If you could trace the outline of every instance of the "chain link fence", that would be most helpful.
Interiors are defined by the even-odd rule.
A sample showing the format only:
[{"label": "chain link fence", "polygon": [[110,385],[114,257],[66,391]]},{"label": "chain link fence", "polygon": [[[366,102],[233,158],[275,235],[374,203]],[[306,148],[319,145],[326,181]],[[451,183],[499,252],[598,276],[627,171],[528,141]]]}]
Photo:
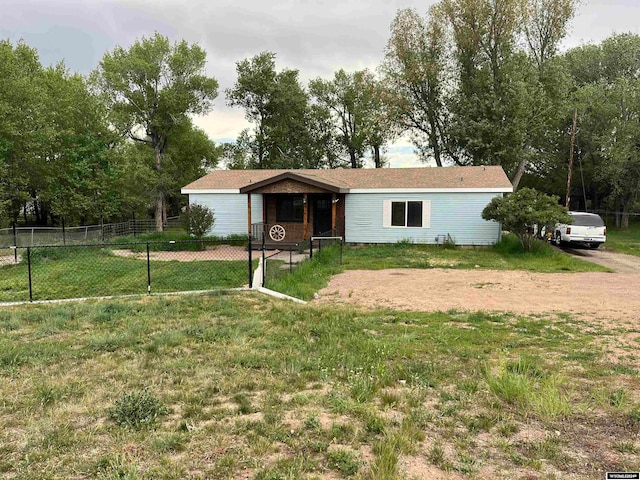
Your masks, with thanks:
[{"label": "chain link fence", "polygon": [[287,245],[275,250],[262,249],[262,255],[263,273],[261,286],[279,291],[283,281],[296,281],[292,275],[296,270],[314,259],[319,262],[326,261],[342,265],[343,247],[343,237],[311,237],[311,239],[294,245]]},{"label": "chain link fence", "polygon": [[300,276],[292,275],[304,266],[301,275],[313,275],[313,269],[322,264],[342,264],[342,238],[316,237],[298,244],[282,246],[278,249],[269,248],[262,242],[254,242],[250,237],[234,239],[204,240],[191,240],[24,246],[0,248],[0,303],[13,302],[177,292],[200,291],[261,286],[276,290],[287,289],[287,282],[300,282]]},{"label": "chain link fence", "polygon": [[261,252],[249,250],[250,241],[246,238],[242,240],[199,240],[133,243],[126,243],[32,246],[0,250],[0,302],[27,301],[137,294],[224,289],[248,287],[251,282],[252,271],[257,267]]},{"label": "chain link fence", "polygon": [[[77,243],[104,242],[114,238],[126,236],[134,236],[155,231],[156,227],[154,219],[132,219],[124,222],[70,227],[17,227],[0,229],[0,249],[16,246],[21,247],[33,246],[64,245]],[[169,217],[164,225],[165,229],[180,228],[180,217]]]},{"label": "chain link fence", "polygon": [[309,258],[308,250],[304,251],[304,245],[297,244],[284,246],[279,249],[271,250],[262,249],[262,261],[263,269],[262,282],[261,286],[272,289],[276,288],[279,281],[293,273],[301,264]]}]

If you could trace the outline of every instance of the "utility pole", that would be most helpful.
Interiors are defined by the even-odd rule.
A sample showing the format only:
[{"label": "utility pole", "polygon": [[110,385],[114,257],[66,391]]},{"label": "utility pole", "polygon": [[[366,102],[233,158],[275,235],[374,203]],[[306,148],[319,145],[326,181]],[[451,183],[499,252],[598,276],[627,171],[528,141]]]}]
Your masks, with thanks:
[{"label": "utility pole", "polygon": [[576,135],[577,123],[577,107],[574,111],[572,134],[570,152],[568,177],[566,199],[565,205],[568,210],[570,207],[571,188],[572,176],[572,172],[574,156],[574,148]]}]

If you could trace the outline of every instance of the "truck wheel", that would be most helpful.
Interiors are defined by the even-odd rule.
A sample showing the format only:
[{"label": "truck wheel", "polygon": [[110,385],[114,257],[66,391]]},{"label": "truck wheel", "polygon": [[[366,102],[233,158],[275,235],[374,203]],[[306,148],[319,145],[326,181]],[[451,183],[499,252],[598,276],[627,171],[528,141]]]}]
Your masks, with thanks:
[{"label": "truck wheel", "polygon": [[562,245],[562,241],[561,234],[560,232],[556,232],[555,238],[555,242],[554,242],[556,246],[560,247]]},{"label": "truck wheel", "polygon": [[591,249],[598,249],[600,247],[601,243],[590,243],[589,245]]}]

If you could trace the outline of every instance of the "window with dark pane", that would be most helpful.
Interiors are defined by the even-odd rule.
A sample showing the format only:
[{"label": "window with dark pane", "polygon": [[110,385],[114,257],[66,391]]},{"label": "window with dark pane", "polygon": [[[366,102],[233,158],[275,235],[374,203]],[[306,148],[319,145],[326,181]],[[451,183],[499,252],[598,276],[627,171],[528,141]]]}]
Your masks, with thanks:
[{"label": "window with dark pane", "polygon": [[398,226],[405,227],[405,214],[406,202],[392,202],[392,211],[391,226]]},{"label": "window with dark pane", "polygon": [[421,201],[407,201],[408,206],[407,217],[407,227],[422,227],[422,211],[423,205]]},{"label": "window with dark pane", "polygon": [[302,223],[304,214],[304,207],[303,196],[297,195],[289,195],[285,196],[278,196],[276,202],[276,218],[277,222]]}]

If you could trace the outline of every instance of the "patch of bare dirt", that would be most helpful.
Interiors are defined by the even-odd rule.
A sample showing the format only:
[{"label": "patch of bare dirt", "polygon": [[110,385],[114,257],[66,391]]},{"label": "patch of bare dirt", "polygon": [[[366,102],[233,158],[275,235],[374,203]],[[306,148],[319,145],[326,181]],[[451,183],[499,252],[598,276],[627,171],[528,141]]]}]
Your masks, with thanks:
[{"label": "patch of bare dirt", "polygon": [[638,313],[640,309],[640,273],[624,274],[595,272],[577,273],[535,273],[518,271],[466,270],[440,269],[391,269],[376,271],[347,271],[333,277],[328,286],[319,292],[317,302],[342,302],[367,306],[419,311],[447,311],[452,309],[462,311],[495,311],[525,314],[557,313],[562,312],[586,315],[590,318],[603,320],[606,324],[608,320],[628,320],[632,327],[640,324]]},{"label": "patch of bare dirt", "polygon": [[20,254],[19,256],[18,254],[17,261],[14,255],[0,255],[0,266],[8,265],[13,264],[20,263],[22,258]]},{"label": "patch of bare dirt", "polygon": [[[150,252],[150,259],[158,261],[179,261],[183,262],[200,261],[209,261],[213,260],[222,261],[235,261],[247,259],[248,252],[243,246],[220,245],[213,247],[208,247],[202,251],[156,251]],[[285,262],[298,263],[307,258],[308,255],[301,253],[291,253],[288,251],[274,250],[266,252],[266,258],[271,259],[280,260]],[[136,252],[124,249],[111,251],[117,256],[146,260],[146,252]],[[262,255],[262,251],[252,251],[252,259],[259,259]],[[10,261],[13,262],[13,256]]]},{"label": "patch of bare dirt", "polygon": [[[213,247],[207,247],[207,249],[202,251],[158,251],[150,252],[150,259],[158,261],[179,261],[183,262],[216,260],[223,261],[232,261],[245,260],[249,254],[243,246],[220,245]],[[146,252],[136,252],[129,250],[113,250],[114,255],[131,258],[142,259],[146,260]],[[261,251],[252,251],[252,258],[257,259],[261,257]]]},{"label": "patch of bare dirt", "polygon": [[412,479],[431,479],[436,480],[440,479],[445,480],[463,480],[465,477],[455,472],[445,471],[429,463],[424,457],[416,456],[409,456],[407,457],[403,457],[400,462],[400,470],[404,472],[405,478]]}]

